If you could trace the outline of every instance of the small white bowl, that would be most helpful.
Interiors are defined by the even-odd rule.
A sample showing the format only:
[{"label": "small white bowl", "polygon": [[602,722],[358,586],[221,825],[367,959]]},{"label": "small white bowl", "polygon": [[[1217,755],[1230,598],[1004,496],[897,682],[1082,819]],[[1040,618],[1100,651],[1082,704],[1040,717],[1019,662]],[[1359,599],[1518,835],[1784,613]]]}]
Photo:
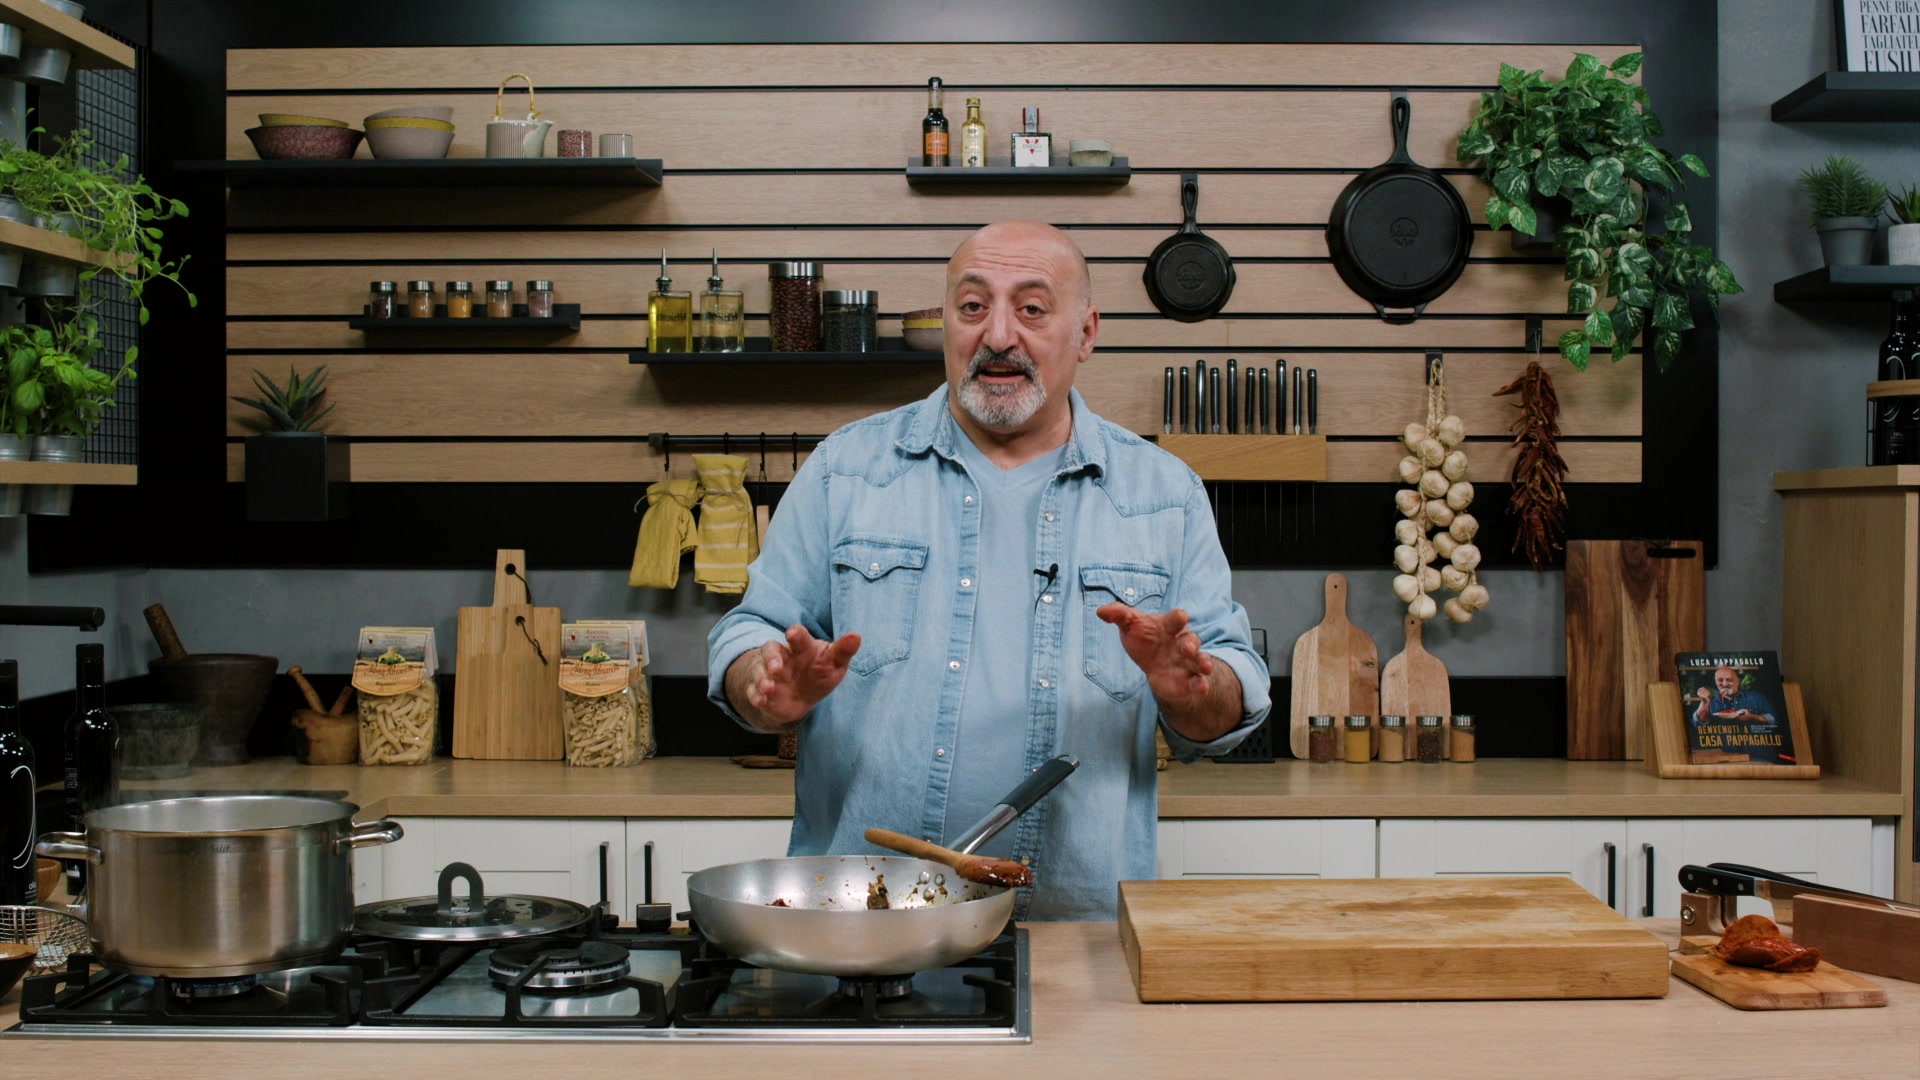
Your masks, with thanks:
[{"label": "small white bowl", "polygon": [[943,352],[944,336],[943,325],[930,327],[903,327],[902,335],[909,350]]},{"label": "small white bowl", "polygon": [[376,119],[394,117],[408,117],[436,119],[445,122],[452,122],[454,110],[451,106],[427,105],[407,105],[380,111],[369,115],[364,119]]},{"label": "small white bowl", "polygon": [[1069,161],[1072,166],[1091,167],[1108,167],[1112,165],[1113,156],[1111,143],[1103,140],[1077,139],[1069,142]]}]

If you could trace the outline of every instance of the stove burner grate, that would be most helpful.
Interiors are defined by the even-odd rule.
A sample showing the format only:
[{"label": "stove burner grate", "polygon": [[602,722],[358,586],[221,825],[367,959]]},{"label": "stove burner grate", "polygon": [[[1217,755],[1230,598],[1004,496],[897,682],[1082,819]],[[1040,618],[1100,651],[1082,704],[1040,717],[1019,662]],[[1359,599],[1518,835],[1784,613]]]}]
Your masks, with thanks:
[{"label": "stove burner grate", "polygon": [[524,991],[546,994],[580,993],[616,985],[630,973],[629,950],[597,939],[559,944],[530,942],[500,947],[493,952],[488,965],[488,976],[497,987],[508,988],[517,982]]},{"label": "stove burner grate", "polygon": [[839,978],[839,996],[856,1001],[868,999],[879,1001],[891,1001],[909,996],[913,990],[913,974],[890,976],[879,976],[867,978]]},{"label": "stove burner grate", "polygon": [[223,978],[172,978],[164,981],[169,997],[178,1000],[205,1001],[226,999],[240,996],[253,990],[258,983],[258,976],[251,975]]}]

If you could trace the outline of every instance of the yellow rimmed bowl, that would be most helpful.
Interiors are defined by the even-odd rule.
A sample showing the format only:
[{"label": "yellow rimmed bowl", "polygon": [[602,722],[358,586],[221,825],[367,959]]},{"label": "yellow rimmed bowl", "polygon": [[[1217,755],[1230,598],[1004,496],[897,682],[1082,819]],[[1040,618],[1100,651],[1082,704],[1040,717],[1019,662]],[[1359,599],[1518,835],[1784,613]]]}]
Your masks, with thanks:
[{"label": "yellow rimmed bowl", "polygon": [[297,126],[313,126],[346,129],[349,125],[347,121],[293,114],[263,113],[258,115],[262,127]]},{"label": "yellow rimmed bowl", "polygon": [[902,322],[903,337],[908,349],[920,351],[942,351],[944,339],[943,319],[939,313],[929,318],[920,312],[909,312]]},{"label": "yellow rimmed bowl", "polygon": [[367,130],[416,129],[439,131],[451,133],[455,130],[455,125],[450,122],[426,117],[369,117],[364,122]]}]

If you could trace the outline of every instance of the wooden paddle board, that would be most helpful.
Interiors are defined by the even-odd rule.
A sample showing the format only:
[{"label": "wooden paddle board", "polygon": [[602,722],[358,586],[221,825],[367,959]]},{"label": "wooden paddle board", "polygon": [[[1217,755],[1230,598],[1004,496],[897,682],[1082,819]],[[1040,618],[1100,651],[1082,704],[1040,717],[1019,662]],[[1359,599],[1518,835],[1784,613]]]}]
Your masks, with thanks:
[{"label": "wooden paddle board", "polygon": [[1813,972],[1787,973],[1734,965],[1708,952],[1677,954],[1672,959],[1672,975],[1741,1010],[1768,1010],[1876,1007],[1887,1005],[1886,991],[1877,984],[1822,960]]},{"label": "wooden paddle board", "polygon": [[1565,877],[1505,877],[1501,878],[1339,879],[1183,879],[1119,882],[1119,933],[1140,1000],[1151,1002],[1406,1000],[1663,997],[1669,989],[1667,945]]},{"label": "wooden paddle board", "polygon": [[462,758],[538,760],[563,757],[561,698],[557,680],[562,612],[556,607],[532,607],[526,576],[524,550],[498,550],[492,606],[459,608],[453,742],[454,756]]},{"label": "wooden paddle board", "polygon": [[1645,755],[1645,686],[1652,681],[1676,681],[1675,653],[1705,650],[1703,545],[1699,541],[1571,541],[1566,542],[1565,601],[1569,759],[1643,759]]},{"label": "wooden paddle board", "polygon": [[[1384,715],[1406,716],[1408,747],[1407,758],[1412,759],[1417,717],[1427,715],[1450,718],[1452,714],[1448,673],[1442,661],[1424,648],[1422,620],[1410,614],[1403,617],[1405,640],[1403,651],[1389,660],[1382,675],[1380,712]],[[1448,741],[1443,733],[1441,754],[1446,757]]]},{"label": "wooden paddle board", "polygon": [[1307,717],[1314,715],[1335,716],[1337,728],[1348,714],[1375,715],[1374,752],[1378,750],[1379,672],[1377,649],[1369,636],[1347,618],[1348,581],[1341,573],[1331,573],[1324,583],[1325,613],[1322,622],[1298,637],[1293,651],[1289,730],[1289,742],[1294,757],[1303,759],[1308,756]]}]

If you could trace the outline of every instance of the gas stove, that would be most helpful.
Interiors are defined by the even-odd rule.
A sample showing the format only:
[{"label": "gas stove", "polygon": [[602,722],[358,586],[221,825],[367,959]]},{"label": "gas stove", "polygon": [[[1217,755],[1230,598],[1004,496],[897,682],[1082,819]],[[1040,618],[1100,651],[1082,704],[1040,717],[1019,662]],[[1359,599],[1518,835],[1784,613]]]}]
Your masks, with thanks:
[{"label": "gas stove", "polygon": [[728,955],[693,926],[665,929],[622,928],[598,909],[587,930],[497,943],[413,942],[356,935],[333,963],[235,979],[195,980],[138,976],[99,967],[88,954],[71,957],[64,971],[31,977],[22,985],[21,1022],[0,1039],[39,1037],[106,1038],[601,1041],[640,1039],[718,1042],[1018,1043],[1031,1042],[1027,931],[1011,926],[979,953],[945,968],[879,979],[852,980],[763,969]]}]

